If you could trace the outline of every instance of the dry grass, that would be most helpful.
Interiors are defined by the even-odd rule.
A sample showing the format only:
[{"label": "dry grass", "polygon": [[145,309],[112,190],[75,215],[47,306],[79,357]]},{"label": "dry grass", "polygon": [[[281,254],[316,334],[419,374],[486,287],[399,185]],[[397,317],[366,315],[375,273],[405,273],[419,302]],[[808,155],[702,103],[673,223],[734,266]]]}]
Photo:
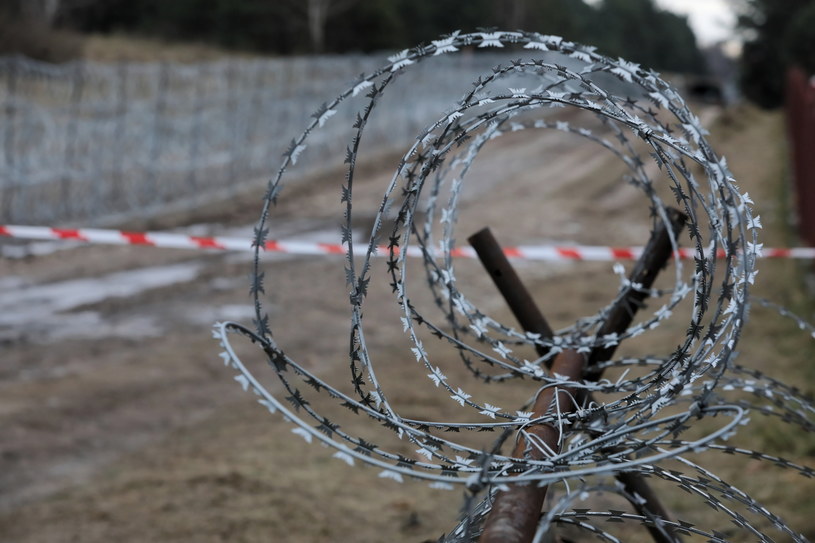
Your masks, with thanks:
[{"label": "dry grass", "polygon": [[17,18],[11,18],[0,11],[0,54],[19,54],[35,59],[49,62],[58,63],[79,59],[100,62],[169,62],[190,63],[231,58],[245,58],[253,56],[252,53],[229,51],[211,44],[190,42],[174,42],[163,39],[138,36],[119,33],[105,34],[82,34],[68,30],[54,29],[36,21],[24,21]]},{"label": "dry grass", "polygon": [[91,34],[84,37],[83,42],[83,57],[88,60],[104,62],[123,61],[133,61],[137,62],[160,61],[189,63],[203,61],[208,61],[240,56],[245,57],[250,54],[229,52],[215,46],[204,43],[172,42],[155,38],[138,37],[124,34],[113,34],[107,35]]},{"label": "dry grass", "polygon": [[43,22],[24,20],[10,16],[4,12],[0,5],[0,55],[18,54],[39,60],[57,63],[74,59],[82,54],[82,41],[81,37],[72,32],[57,30],[47,27]]}]

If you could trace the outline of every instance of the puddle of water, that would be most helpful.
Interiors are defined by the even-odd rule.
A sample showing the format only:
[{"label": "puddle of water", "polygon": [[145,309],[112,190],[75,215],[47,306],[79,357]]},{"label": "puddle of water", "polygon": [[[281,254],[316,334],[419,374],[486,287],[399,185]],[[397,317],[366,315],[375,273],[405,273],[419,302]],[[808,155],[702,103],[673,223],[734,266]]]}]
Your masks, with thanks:
[{"label": "puddle of water", "polygon": [[195,324],[200,324],[205,326],[209,326],[216,322],[225,321],[231,321],[247,323],[251,323],[251,319],[256,317],[252,304],[236,304],[234,305],[208,306],[203,305],[190,308],[185,308],[185,317],[188,322]]},{"label": "puddle of water", "polygon": [[[221,306],[197,305],[174,308],[167,314],[134,314],[105,317],[93,310],[76,311],[77,308],[115,298],[130,298],[150,290],[193,281],[199,276],[204,263],[194,262],[124,271],[91,278],[73,279],[37,285],[22,276],[0,277],[0,341],[22,340],[37,342],[48,342],[66,339],[97,339],[105,337],[124,337],[133,338],[154,337],[163,333],[162,322],[170,318],[193,324],[208,325],[221,320],[248,321],[255,316],[251,305],[231,305]],[[277,233],[280,238],[308,242],[339,242],[338,228],[324,220],[302,219],[289,224]],[[184,230],[191,234],[208,235],[214,228],[220,235],[251,237],[252,226],[243,226],[224,230],[216,225],[195,225]],[[220,278],[210,281],[212,290],[228,290],[244,280],[242,276],[238,278]],[[38,246],[43,254],[73,247],[76,243],[44,242]],[[234,253],[225,257],[226,262],[243,262],[253,259],[252,253]],[[302,256],[277,253],[264,254],[264,259],[279,260],[296,259]],[[355,229],[352,236],[358,239],[361,233]],[[29,244],[24,247],[30,249],[35,244]]]},{"label": "puddle of water", "polygon": [[141,337],[158,333],[158,328],[150,317],[135,317],[115,323],[105,322],[96,311],[69,312],[73,309],[113,298],[128,298],[149,290],[192,281],[199,275],[202,263],[184,263],[175,265],[151,267],[115,273],[92,278],[75,279],[43,284],[30,284],[20,277],[5,277],[0,284],[0,339],[55,339],[73,337],[99,337],[123,335],[130,337]]}]

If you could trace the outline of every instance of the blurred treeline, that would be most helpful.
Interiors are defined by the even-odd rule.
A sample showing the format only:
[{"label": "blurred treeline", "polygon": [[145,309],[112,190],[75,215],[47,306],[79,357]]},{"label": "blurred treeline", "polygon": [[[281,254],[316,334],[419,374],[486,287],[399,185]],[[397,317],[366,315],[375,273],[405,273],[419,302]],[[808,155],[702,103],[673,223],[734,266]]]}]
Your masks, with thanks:
[{"label": "blurred treeline", "polygon": [[[522,29],[563,36],[568,39],[596,46],[602,54],[622,57],[662,71],[704,72],[704,62],[686,18],[658,9],[651,0],[0,0],[0,54],[16,53],[51,61],[67,60],[81,55],[82,34],[128,34],[172,41],[201,42],[233,50],[278,55],[396,50],[416,46],[455,30],[472,31],[481,28]],[[740,15],[739,24],[744,45],[741,67],[741,86],[745,96],[764,107],[775,107],[783,102],[785,70],[794,63],[815,75],[815,0],[728,0]]]},{"label": "blurred treeline", "polygon": [[744,34],[745,40],[742,57],[741,87],[746,97],[764,107],[777,107],[783,103],[784,97],[785,72],[790,65],[798,65],[810,74],[815,75],[815,0],[732,0],[742,8],[739,24]]},{"label": "blurred treeline", "polygon": [[89,33],[129,33],[165,39],[207,42],[232,49],[272,54],[367,52],[408,48],[429,41],[454,30],[472,31],[478,28],[524,29],[563,36],[570,40],[595,45],[603,54],[622,57],[659,70],[690,72],[701,72],[705,66],[686,18],[657,8],[652,0],[607,0],[591,5],[581,0],[138,0],[1,0],[12,11],[22,14],[35,12],[39,7],[53,26]]}]

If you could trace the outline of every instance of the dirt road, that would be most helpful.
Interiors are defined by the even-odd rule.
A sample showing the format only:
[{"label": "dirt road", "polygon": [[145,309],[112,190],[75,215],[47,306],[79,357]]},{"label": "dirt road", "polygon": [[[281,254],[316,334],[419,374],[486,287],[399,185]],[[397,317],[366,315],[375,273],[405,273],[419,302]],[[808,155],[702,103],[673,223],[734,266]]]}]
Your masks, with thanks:
[{"label": "dirt road", "polygon": [[[347,469],[319,447],[309,447],[290,433],[290,427],[256,406],[222,365],[208,327],[217,320],[252,321],[248,291],[249,256],[128,247],[85,246],[22,259],[0,259],[0,541],[418,541],[437,537],[454,524],[461,495],[434,491],[420,484],[397,485],[369,470]],[[468,179],[458,230],[460,239],[488,224],[505,244],[560,242],[608,245],[642,244],[649,234],[648,211],[643,195],[619,180],[620,169],[610,157],[552,132],[507,134],[486,149]],[[268,304],[274,331],[291,354],[335,381],[346,382],[348,306],[340,257],[269,257]],[[766,144],[767,134],[781,134],[779,118],[748,110],[725,116],[716,137],[743,187],[751,192],[770,232],[783,232],[785,219],[778,213],[775,189],[764,182],[777,176],[783,157],[778,147]],[[545,306],[547,317],[558,327],[596,311],[618,288],[609,263],[517,264],[521,274]],[[272,226],[277,236],[338,240],[339,187],[336,171],[311,179],[280,205]],[[185,218],[196,234],[249,235],[259,209],[259,193]],[[412,367],[398,363],[404,338],[391,318],[369,318],[372,345],[386,359],[385,378],[403,382],[426,382]],[[488,279],[475,262],[462,262],[457,274],[474,301],[503,318],[509,318]],[[363,166],[355,209],[372,209],[396,163],[391,156]],[[428,415],[446,414],[450,403],[405,384],[401,401]],[[382,271],[377,272],[383,284],[372,291],[368,305],[370,314],[392,315],[395,309]],[[770,264],[767,291],[789,293],[791,270],[782,264]],[[760,359],[771,352],[759,346],[747,357]],[[806,514],[789,502],[792,521]],[[641,348],[661,348],[659,336]],[[772,475],[756,472],[758,485]],[[247,345],[246,356],[261,360]],[[360,231],[366,228],[364,211],[360,217]]]}]

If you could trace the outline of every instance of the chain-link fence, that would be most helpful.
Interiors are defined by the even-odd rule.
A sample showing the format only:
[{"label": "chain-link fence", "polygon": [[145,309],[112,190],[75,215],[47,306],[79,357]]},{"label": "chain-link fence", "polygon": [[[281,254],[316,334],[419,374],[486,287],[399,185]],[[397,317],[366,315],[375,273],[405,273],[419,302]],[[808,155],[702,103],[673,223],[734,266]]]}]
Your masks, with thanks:
[{"label": "chain-link fence", "polygon": [[[219,191],[226,194],[254,182],[264,182],[273,172],[290,143],[290,138],[321,106],[323,98],[349,86],[348,74],[374,71],[377,60],[364,56],[275,59],[233,59],[195,64],[161,63],[103,63],[81,62],[51,65],[19,57],[0,58],[0,222],[20,224],[104,224],[135,216],[144,217],[167,209],[168,205],[193,204]],[[488,70],[495,61],[492,55],[468,55],[444,60],[445,68],[406,72],[400,94],[387,99],[400,107],[382,107],[384,114],[371,123],[369,144],[383,149],[410,141],[423,125],[439,115],[439,109],[459,99],[460,81]],[[309,146],[328,153],[346,144],[341,137],[335,137],[329,126]],[[337,113],[340,122],[331,122],[339,128],[353,121],[356,111],[339,109],[321,117],[321,124]],[[320,168],[319,162],[310,162],[305,168]]]}]

